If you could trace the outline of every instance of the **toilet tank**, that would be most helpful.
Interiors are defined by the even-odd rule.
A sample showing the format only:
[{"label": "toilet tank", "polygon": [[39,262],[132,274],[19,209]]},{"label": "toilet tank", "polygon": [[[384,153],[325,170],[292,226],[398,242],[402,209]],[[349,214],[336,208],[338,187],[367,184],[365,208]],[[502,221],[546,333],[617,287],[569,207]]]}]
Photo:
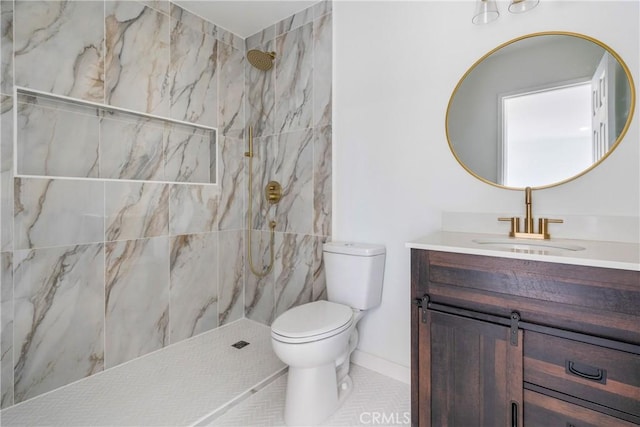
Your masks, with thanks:
[{"label": "toilet tank", "polygon": [[384,245],[348,242],[328,242],[323,245],[323,251],[328,301],[344,304],[356,309],[365,310],[378,306],[381,301],[382,286],[384,273],[384,267],[386,251]]}]

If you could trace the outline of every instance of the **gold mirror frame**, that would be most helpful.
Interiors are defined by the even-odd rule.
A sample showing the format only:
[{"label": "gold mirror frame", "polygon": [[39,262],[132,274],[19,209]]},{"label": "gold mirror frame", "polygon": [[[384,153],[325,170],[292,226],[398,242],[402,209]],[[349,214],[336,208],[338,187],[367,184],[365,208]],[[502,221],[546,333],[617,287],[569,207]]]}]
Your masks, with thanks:
[{"label": "gold mirror frame", "polygon": [[576,37],[589,41],[601,47],[609,53],[619,63],[625,74],[630,87],[631,100],[628,114],[626,122],[610,149],[597,161],[581,172],[565,179],[554,183],[533,187],[533,189],[543,189],[561,185],[578,178],[587,173],[603,162],[618,146],[626,134],[632,121],[636,102],[636,96],[635,85],[630,71],[628,67],[617,52],[604,43],[592,37],[579,33],[560,31],[548,31],[529,34],[513,39],[501,44],[484,55],[471,66],[460,79],[451,95],[447,108],[445,122],[445,128],[447,141],[451,152],[456,160],[466,171],[479,180],[496,187],[511,190],[523,190],[525,187],[511,187],[496,183],[479,175],[473,171],[460,159],[453,146],[449,133],[449,122],[452,103],[458,90],[467,77],[477,66],[494,53],[505,47],[522,40],[538,36],[555,35],[560,35]]}]

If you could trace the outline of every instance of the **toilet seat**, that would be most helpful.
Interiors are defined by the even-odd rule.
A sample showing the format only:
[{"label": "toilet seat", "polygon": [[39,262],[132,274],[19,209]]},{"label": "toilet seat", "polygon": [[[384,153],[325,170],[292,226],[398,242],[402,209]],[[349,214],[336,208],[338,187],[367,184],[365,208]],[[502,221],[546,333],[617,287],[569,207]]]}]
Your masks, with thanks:
[{"label": "toilet seat", "polygon": [[341,304],[325,301],[317,301],[292,308],[281,315],[273,322],[271,329],[273,338],[279,341],[287,343],[303,343],[321,340],[338,334],[349,328],[353,322],[353,310],[349,307]]}]

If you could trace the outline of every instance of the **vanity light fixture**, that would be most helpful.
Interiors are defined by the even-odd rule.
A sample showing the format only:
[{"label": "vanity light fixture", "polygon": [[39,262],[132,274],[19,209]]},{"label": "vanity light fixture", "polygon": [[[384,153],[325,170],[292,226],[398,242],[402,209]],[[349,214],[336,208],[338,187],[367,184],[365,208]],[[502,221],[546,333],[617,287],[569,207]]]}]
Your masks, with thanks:
[{"label": "vanity light fixture", "polygon": [[472,19],[472,23],[477,25],[486,24],[495,20],[499,17],[500,14],[495,0],[477,0],[476,9],[475,13]]},{"label": "vanity light fixture", "polygon": [[539,4],[539,0],[512,0],[508,8],[509,12],[514,13],[523,13],[528,11],[534,8]]},{"label": "vanity light fixture", "polygon": [[[497,19],[500,15],[497,5],[496,0],[477,0],[476,5],[476,10],[472,19],[472,23],[479,25],[486,24]],[[511,0],[508,8],[509,12],[518,14],[526,12],[538,6],[539,0]]]}]

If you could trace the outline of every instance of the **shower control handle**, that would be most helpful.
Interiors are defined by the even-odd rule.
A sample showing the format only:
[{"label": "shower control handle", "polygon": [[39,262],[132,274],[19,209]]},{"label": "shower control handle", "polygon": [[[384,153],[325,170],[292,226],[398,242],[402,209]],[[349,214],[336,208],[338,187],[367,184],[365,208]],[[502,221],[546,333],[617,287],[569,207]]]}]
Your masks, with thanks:
[{"label": "shower control handle", "polygon": [[271,204],[275,204],[279,202],[282,196],[282,189],[281,184],[276,181],[270,181],[267,185],[265,189],[265,194],[267,201]]}]

